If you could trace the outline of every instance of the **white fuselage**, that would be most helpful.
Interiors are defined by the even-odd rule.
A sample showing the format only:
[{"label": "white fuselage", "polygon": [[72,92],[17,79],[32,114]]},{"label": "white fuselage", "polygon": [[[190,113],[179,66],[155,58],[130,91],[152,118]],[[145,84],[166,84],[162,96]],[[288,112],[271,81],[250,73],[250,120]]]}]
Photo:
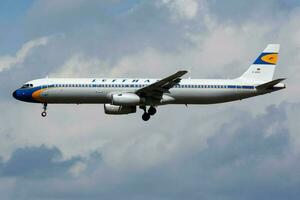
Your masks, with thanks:
[{"label": "white fuselage", "polygon": [[[223,79],[182,79],[182,76],[186,74],[187,70],[181,70],[169,76],[162,79],[118,78],[63,78],[59,79],[49,78],[35,80],[28,82],[19,89],[13,92],[13,97],[21,101],[37,103],[43,103],[44,109],[41,116],[46,117],[47,104],[84,104],[104,104],[104,110],[106,114],[128,114],[136,112],[137,107],[143,109],[144,113],[142,117],[145,121],[149,120],[151,116],[155,115],[157,106],[168,104],[209,104],[220,103],[239,100],[276,91],[286,87],[281,81],[285,80],[282,78],[273,80],[280,44],[269,44],[243,75],[236,79],[225,80]],[[146,106],[151,106],[148,110]]]},{"label": "white fuselage", "polygon": [[[22,90],[32,90],[31,95],[34,101],[44,103],[75,103],[73,104],[89,103],[102,104],[111,103],[111,95],[118,93],[134,93],[139,89],[151,84],[155,83],[158,79],[125,79],[121,78],[117,79],[102,78],[96,79],[89,78],[69,79],[55,79],[47,78],[30,81],[28,84],[32,84],[32,88],[25,88]],[[206,104],[219,103],[237,100],[259,95],[268,92],[258,92],[255,87],[260,83],[247,82],[236,79],[229,80],[207,79],[182,79],[179,84],[176,85],[164,94],[158,105],[165,104]]]}]

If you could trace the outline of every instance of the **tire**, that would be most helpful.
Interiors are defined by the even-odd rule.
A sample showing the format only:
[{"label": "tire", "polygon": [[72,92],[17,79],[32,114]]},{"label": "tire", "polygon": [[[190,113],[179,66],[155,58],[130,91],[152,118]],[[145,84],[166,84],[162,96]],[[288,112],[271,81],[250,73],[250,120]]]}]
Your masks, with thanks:
[{"label": "tire", "polygon": [[154,115],[155,115],[157,111],[156,108],[151,106],[148,111],[148,114],[153,116]]},{"label": "tire", "polygon": [[47,115],[47,113],[45,111],[41,113],[42,118],[43,117],[46,117]]},{"label": "tire", "polygon": [[149,114],[145,112],[142,116],[142,118],[144,121],[148,121],[150,119],[150,115]]}]

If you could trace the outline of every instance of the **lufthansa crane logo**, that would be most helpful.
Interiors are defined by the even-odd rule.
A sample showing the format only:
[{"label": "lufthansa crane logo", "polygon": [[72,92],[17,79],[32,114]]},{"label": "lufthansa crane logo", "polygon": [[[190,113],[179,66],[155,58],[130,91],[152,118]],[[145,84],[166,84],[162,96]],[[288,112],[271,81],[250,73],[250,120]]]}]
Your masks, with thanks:
[{"label": "lufthansa crane logo", "polygon": [[262,53],[257,59],[254,63],[254,64],[269,65],[275,65],[277,62],[278,58],[278,54],[276,53]]},{"label": "lufthansa crane logo", "polygon": [[268,54],[261,57],[261,60],[269,64],[276,64],[277,62],[278,55],[274,53],[270,54]]}]

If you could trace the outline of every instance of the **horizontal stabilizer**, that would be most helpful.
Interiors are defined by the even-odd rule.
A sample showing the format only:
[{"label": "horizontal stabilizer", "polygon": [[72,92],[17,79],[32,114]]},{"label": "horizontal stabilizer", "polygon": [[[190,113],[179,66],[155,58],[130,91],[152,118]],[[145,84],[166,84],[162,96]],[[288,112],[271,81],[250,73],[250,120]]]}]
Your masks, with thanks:
[{"label": "horizontal stabilizer", "polygon": [[271,89],[274,85],[275,85],[283,81],[284,80],[286,79],[284,78],[280,78],[282,79],[278,79],[262,84],[255,87],[259,90]]}]

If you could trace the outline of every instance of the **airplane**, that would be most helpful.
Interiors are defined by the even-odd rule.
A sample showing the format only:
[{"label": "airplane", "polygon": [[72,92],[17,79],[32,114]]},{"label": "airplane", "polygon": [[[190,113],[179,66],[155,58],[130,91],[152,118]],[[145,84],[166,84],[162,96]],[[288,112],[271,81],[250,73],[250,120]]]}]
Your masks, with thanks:
[{"label": "airplane", "polygon": [[163,79],[127,78],[46,78],[29,81],[20,88],[13,92],[13,97],[20,101],[43,104],[42,118],[47,116],[47,104],[104,104],[104,110],[106,114],[118,115],[136,113],[138,107],[144,111],[142,118],[145,121],[149,121],[150,117],[156,114],[158,106],[170,104],[181,104],[185,105],[192,104],[214,104],[240,100],[277,91],[286,88],[285,84],[280,82],[286,79],[282,78],[273,80],[274,73],[277,62],[280,44],[269,44],[249,68],[248,70],[239,77],[234,79],[184,79],[181,77],[187,73],[185,70],[179,71]]}]

